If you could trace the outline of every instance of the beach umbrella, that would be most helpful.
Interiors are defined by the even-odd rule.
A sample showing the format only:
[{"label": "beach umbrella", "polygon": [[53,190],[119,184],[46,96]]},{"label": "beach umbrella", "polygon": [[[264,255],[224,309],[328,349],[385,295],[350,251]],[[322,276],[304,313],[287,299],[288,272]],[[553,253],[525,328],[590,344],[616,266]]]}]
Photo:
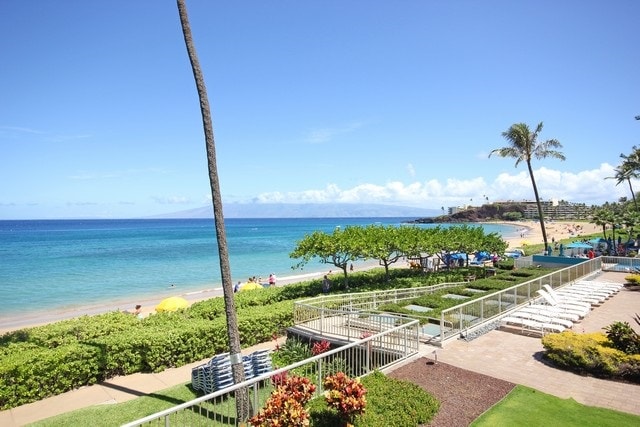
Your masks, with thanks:
[{"label": "beach umbrella", "polygon": [[167,311],[171,312],[176,311],[180,309],[186,308],[189,306],[189,302],[185,299],[181,297],[170,297],[163,300],[156,306],[155,310],[158,312],[162,312]]},{"label": "beach umbrella", "polygon": [[527,246],[532,244],[529,241],[525,240],[521,242],[521,246]]},{"label": "beach umbrella", "polygon": [[259,289],[264,289],[262,285],[258,283],[254,282],[248,282],[240,287],[240,292]]},{"label": "beach umbrella", "polygon": [[574,242],[567,245],[566,244],[566,248],[571,249],[592,249],[592,246],[589,244],[581,242]]}]

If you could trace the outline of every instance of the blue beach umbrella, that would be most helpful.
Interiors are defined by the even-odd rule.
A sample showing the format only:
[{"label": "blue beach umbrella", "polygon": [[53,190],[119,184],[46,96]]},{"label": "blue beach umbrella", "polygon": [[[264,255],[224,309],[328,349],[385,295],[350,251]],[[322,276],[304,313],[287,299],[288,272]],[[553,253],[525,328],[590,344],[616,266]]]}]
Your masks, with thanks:
[{"label": "blue beach umbrella", "polygon": [[574,242],[569,244],[565,247],[568,249],[592,249],[592,246],[589,244],[581,242]]}]

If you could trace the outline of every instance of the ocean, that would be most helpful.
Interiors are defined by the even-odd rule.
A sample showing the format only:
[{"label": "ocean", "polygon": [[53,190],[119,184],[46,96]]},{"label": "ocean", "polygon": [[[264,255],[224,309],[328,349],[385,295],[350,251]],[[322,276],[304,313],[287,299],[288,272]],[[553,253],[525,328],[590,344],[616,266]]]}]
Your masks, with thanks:
[{"label": "ocean", "polygon": [[[129,309],[138,301],[157,299],[172,295],[192,293],[219,288],[221,283],[213,219],[134,219],[130,220],[30,220],[0,221],[0,329],[4,321],[20,316],[39,315],[105,306]],[[225,219],[233,282],[244,281],[253,276],[262,277],[265,282],[270,272],[285,280],[303,279],[312,274],[337,268],[316,262],[308,263],[303,270],[292,270],[296,260],[289,257],[297,242],[307,234],[317,230],[330,233],[338,226],[379,224],[400,225],[413,218],[326,218],[274,219]],[[517,235],[517,228],[505,225],[490,224],[483,226],[487,232],[497,232],[506,237]]]}]

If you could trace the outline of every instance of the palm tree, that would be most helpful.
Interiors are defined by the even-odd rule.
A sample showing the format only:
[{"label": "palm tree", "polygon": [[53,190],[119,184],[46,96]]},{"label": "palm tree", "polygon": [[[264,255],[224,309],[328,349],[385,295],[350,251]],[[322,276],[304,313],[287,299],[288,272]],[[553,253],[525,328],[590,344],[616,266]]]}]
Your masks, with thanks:
[{"label": "palm tree", "polygon": [[603,206],[594,210],[591,216],[590,223],[601,226],[602,227],[603,237],[606,241],[607,238],[606,227],[609,223],[610,214],[607,208]]},{"label": "palm tree", "polygon": [[616,186],[625,181],[628,183],[634,204],[635,210],[638,211],[638,206],[634,190],[632,186],[631,179],[636,179],[640,178],[640,149],[633,145],[633,152],[629,155],[619,154],[623,161],[615,170],[615,175],[607,178],[612,179],[616,179]]},{"label": "palm tree", "polygon": [[[232,280],[226,236],[217,167],[214,135],[210,109],[204,78],[199,62],[191,32],[185,0],[176,0],[184,38],[194,77],[199,98],[201,112],[205,138],[211,192],[222,284],[229,343],[234,381],[238,383],[245,380],[241,353],[241,349],[235,305]],[[250,410],[249,406],[248,391],[245,389],[236,391],[236,407],[238,419],[243,421],[248,419]]]},{"label": "palm tree", "polygon": [[490,152],[489,157],[494,153],[502,157],[516,158],[515,168],[523,161],[526,163],[529,173],[535,196],[544,244],[545,250],[548,244],[542,208],[537,186],[535,180],[531,163],[532,158],[541,159],[549,157],[553,157],[561,160],[565,160],[564,154],[554,149],[562,147],[561,143],[555,139],[551,139],[543,142],[538,142],[537,138],[543,127],[543,123],[541,121],[532,133],[526,123],[518,123],[514,124],[506,131],[501,134],[511,145],[501,148],[495,149]]}]

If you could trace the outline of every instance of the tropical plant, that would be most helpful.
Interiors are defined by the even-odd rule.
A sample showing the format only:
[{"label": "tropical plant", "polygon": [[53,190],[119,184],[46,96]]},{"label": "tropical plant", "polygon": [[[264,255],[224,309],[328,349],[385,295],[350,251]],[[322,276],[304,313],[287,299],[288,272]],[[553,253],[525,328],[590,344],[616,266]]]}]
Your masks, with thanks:
[{"label": "tropical plant", "polygon": [[607,179],[616,179],[616,186],[626,181],[628,183],[636,212],[638,210],[638,206],[631,180],[640,178],[640,150],[634,145],[632,153],[628,155],[620,154],[620,156],[624,161],[614,169],[615,173],[614,177],[607,177]]},{"label": "tropical plant", "polygon": [[532,133],[527,124],[523,123],[518,123],[514,124],[506,131],[501,134],[509,142],[509,146],[504,147],[492,150],[489,155],[496,154],[502,157],[516,158],[516,167],[523,161],[526,163],[531,181],[537,206],[540,225],[543,237],[544,247],[548,248],[548,243],[541,202],[533,171],[531,162],[533,158],[542,159],[549,157],[565,160],[564,154],[555,149],[563,147],[558,140],[554,139],[547,140],[543,142],[538,142],[538,137],[543,127],[543,122],[540,122]]},{"label": "tropical plant", "polygon": [[348,427],[351,425],[355,417],[365,412],[366,400],[365,395],[367,391],[362,384],[359,379],[351,379],[342,372],[336,374],[325,378],[323,384],[325,391],[325,399],[328,405],[338,411]]},{"label": "tropical plant", "polygon": [[309,413],[305,406],[315,393],[316,387],[308,378],[297,376],[287,377],[280,385],[278,385],[267,400],[263,409],[256,415],[248,420],[251,425],[257,427],[286,426],[309,426]]},{"label": "tropical plant", "polygon": [[604,328],[608,339],[614,348],[630,355],[636,354],[640,354],[640,335],[638,335],[628,322],[622,322],[618,321]]},{"label": "tropical plant", "polygon": [[[232,356],[232,368],[234,381],[238,383],[244,381],[244,369],[242,363],[240,337],[234,302],[234,295],[227,243],[216,157],[214,134],[209,103],[203,73],[199,61],[192,35],[185,0],[176,0],[184,39],[191,65],[199,98],[200,108],[204,131],[215,227],[222,284],[229,343],[229,349]],[[236,405],[237,415],[240,420],[246,420],[250,414],[248,390],[244,389],[236,392]]]}]

